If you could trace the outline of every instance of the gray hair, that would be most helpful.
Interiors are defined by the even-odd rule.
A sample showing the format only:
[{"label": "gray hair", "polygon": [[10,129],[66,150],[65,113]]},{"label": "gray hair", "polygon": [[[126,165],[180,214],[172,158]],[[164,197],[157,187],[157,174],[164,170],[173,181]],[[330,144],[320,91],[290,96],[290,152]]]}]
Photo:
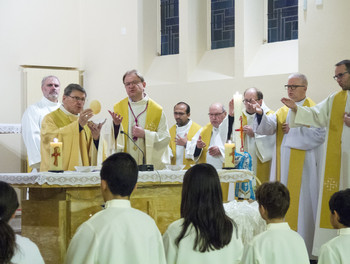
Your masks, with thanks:
[{"label": "gray hair", "polygon": [[53,75],[48,75],[50,76],[47,76],[43,78],[41,83],[41,87],[43,87],[47,79],[54,78],[60,83],[59,79],[57,79],[59,78]]},{"label": "gray hair", "polygon": [[308,82],[307,78],[304,74],[300,73],[291,73],[293,74],[289,75],[288,80],[292,78],[297,78],[301,79],[304,85],[307,86],[308,86]]}]

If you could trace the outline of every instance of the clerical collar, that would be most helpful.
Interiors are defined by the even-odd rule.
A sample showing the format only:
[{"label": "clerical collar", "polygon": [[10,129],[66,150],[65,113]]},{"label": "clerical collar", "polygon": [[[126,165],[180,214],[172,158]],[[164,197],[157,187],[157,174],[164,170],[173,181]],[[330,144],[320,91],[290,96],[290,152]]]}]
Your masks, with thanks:
[{"label": "clerical collar", "polygon": [[53,106],[58,105],[59,105],[59,102],[53,102],[48,99],[47,98],[43,96],[43,99],[41,100],[45,101],[45,103]]},{"label": "clerical collar", "polygon": [[302,106],[303,105],[306,99],[306,96],[304,99],[298,102],[294,102],[297,104],[295,105]]},{"label": "clerical collar", "polygon": [[73,114],[69,112],[69,111],[64,108],[63,103],[62,105],[61,103],[60,108],[66,115],[75,116],[77,117],[78,115]]},{"label": "clerical collar", "polygon": [[148,95],[145,93],[144,92],[144,97],[140,100],[136,102],[132,101],[130,97],[128,99],[131,105],[136,105],[140,104],[141,105],[147,103],[149,99]]}]

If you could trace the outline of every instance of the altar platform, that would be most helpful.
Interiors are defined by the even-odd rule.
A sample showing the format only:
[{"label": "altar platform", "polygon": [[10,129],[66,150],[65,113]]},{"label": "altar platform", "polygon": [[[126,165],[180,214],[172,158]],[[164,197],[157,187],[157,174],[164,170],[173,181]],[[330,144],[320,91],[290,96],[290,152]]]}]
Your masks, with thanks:
[{"label": "altar platform", "polygon": [[[46,263],[63,263],[68,245],[77,228],[92,215],[101,210],[104,203],[100,191],[100,177],[99,172],[82,173],[67,171],[63,173],[51,173],[47,172],[37,173],[0,173],[0,180],[10,183],[14,187],[29,190],[29,200],[22,200],[22,235],[29,238],[38,245]],[[160,171],[140,172],[137,187],[130,199],[132,206],[150,215],[155,221],[160,231],[164,233],[168,225],[180,217],[180,210],[182,181],[185,171],[178,171],[162,170]],[[233,183],[238,181],[251,180],[255,177],[250,170],[218,170],[221,183]]]}]

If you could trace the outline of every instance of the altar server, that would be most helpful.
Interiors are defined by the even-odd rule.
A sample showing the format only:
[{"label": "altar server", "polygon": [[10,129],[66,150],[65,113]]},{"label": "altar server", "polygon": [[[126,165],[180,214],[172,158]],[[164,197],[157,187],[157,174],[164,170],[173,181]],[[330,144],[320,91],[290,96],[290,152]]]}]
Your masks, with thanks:
[{"label": "altar server", "polygon": [[306,247],[302,237],[290,228],[287,222],[284,222],[284,218],[288,210],[290,202],[290,197],[288,189],[281,182],[267,182],[259,186],[256,192],[256,198],[259,204],[259,211],[262,218],[267,222],[267,230],[254,237],[246,246],[241,264],[263,263],[270,264],[310,264]]},{"label": "altar server", "polygon": [[44,261],[37,246],[29,239],[16,234],[8,223],[15,215],[16,210],[19,205],[17,195],[13,187],[8,184],[4,182],[0,181],[0,263],[10,263],[17,264],[15,263],[28,264],[43,264]]},{"label": "altar server", "polygon": [[97,213],[80,226],[72,239],[67,252],[66,264],[86,264],[101,263],[106,264],[123,263],[166,264],[163,244],[161,235],[153,219],[145,213],[131,207],[130,200],[130,196],[135,188],[138,177],[138,167],[136,161],[127,153],[117,153],[108,157],[104,162],[100,173],[101,177],[101,188],[102,196],[105,202],[105,209]]}]

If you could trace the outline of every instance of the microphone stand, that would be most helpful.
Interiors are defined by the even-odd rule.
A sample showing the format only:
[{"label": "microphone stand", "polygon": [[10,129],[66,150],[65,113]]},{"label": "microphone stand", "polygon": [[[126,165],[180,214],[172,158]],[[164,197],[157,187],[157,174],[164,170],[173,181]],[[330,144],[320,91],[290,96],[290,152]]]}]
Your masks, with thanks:
[{"label": "microphone stand", "polygon": [[139,172],[140,171],[152,171],[154,170],[154,166],[151,164],[146,164],[145,158],[145,154],[144,152],[135,142],[127,133],[122,130],[121,129],[120,133],[126,135],[131,142],[139,149],[142,154],[143,165],[138,165]]}]

